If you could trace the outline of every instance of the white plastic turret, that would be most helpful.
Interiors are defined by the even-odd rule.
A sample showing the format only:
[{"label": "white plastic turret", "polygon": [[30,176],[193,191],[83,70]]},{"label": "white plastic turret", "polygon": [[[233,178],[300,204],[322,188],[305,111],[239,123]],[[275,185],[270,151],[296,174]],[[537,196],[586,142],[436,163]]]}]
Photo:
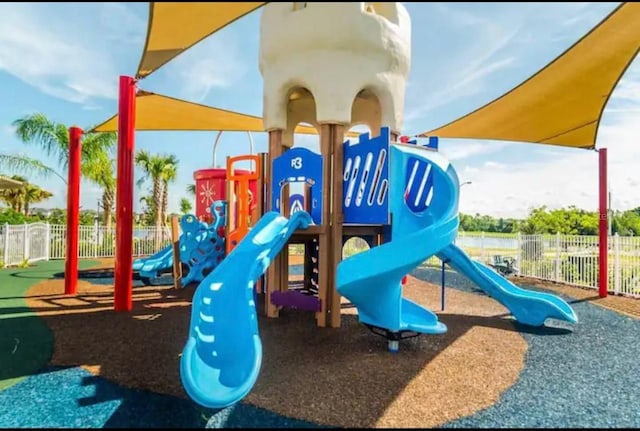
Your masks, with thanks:
[{"label": "white plastic turret", "polygon": [[405,90],[410,67],[411,43],[411,24],[409,14],[399,2],[370,3],[366,2],[282,2],[271,2],[262,7],[260,56],[259,65],[264,81],[263,117],[265,130],[282,129],[290,131],[300,122],[307,122],[317,126],[322,123],[335,123],[349,126],[362,123],[368,124],[374,132],[382,125],[389,126],[392,132],[400,133],[402,128]]}]

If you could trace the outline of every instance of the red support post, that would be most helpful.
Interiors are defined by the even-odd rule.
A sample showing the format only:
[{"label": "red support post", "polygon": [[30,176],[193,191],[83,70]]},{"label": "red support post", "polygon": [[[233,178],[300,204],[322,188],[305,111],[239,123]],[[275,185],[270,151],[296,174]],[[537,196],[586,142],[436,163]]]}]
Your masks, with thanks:
[{"label": "red support post", "polygon": [[118,136],[117,168],[116,211],[116,255],[115,264],[114,311],[132,311],[132,291],[133,273],[132,268],[133,204],[134,160],[135,110],[136,82],[132,77],[120,76],[119,87]]},{"label": "red support post", "polygon": [[65,295],[73,295],[77,293],[78,273],[79,220],[81,169],[81,152],[82,146],[81,139],[83,130],[75,126],[69,127],[69,151],[67,189],[67,229],[65,263]]},{"label": "red support post", "polygon": [[598,150],[599,156],[599,297],[603,298],[608,296],[608,290],[608,206],[607,148],[602,148]]}]

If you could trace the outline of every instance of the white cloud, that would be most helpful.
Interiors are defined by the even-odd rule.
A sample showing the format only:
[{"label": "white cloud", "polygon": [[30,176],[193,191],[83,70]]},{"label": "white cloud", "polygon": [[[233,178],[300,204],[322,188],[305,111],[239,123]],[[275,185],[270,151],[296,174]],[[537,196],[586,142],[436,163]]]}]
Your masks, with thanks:
[{"label": "white cloud", "polygon": [[123,67],[122,50],[114,41],[125,39],[140,46],[144,35],[145,23],[130,12],[126,6],[111,3],[95,4],[68,4],[63,8],[58,4],[3,3],[0,7],[0,69],[49,95],[72,102],[83,103],[94,98],[114,99],[117,95],[117,80],[118,72],[132,73]]},{"label": "white cloud", "polygon": [[184,53],[166,66],[166,73],[174,83],[178,83],[180,97],[197,102],[203,102],[214,88],[226,88],[242,80],[245,76],[248,65],[246,60],[238,48],[238,42],[228,34],[224,33],[211,36]]},{"label": "white cloud", "polygon": [[[461,178],[472,181],[472,184],[461,190],[460,201],[460,211],[466,213],[480,213],[506,217],[525,217],[530,208],[546,205],[551,208],[559,208],[571,205],[593,211],[597,210],[598,200],[598,156],[595,151],[576,150],[568,152],[555,152],[556,156],[534,162],[520,161],[515,164],[494,163],[490,168],[457,166]],[[625,210],[640,206],[639,182],[637,173],[640,166],[640,155],[637,138],[640,134],[640,122],[635,114],[619,114],[600,127],[598,146],[608,148],[608,163],[609,185],[612,196],[612,208],[616,210]],[[505,202],[505,196],[515,196],[513,200]],[[513,144],[526,146],[528,144]],[[636,102],[640,105],[640,99]]]},{"label": "white cloud", "polygon": [[[416,7],[414,16],[414,66],[411,78],[411,92],[407,93],[407,107],[404,118],[406,128],[412,133],[419,133],[446,123],[477,108],[519,84],[562,52],[607,15],[617,5],[609,3],[582,3],[525,3],[477,6],[473,4],[437,4],[429,8],[423,3],[420,10]],[[418,27],[415,23],[427,20],[428,26]],[[446,38],[446,43],[438,42],[440,38]],[[428,11],[430,15],[424,16],[422,11]],[[416,42],[429,41],[421,44]]]},{"label": "white cloud", "polygon": [[[496,57],[519,32],[522,23],[515,20],[501,20],[489,15],[473,14],[454,6],[440,5],[435,8],[441,15],[441,19],[449,26],[458,27],[463,37],[448,42],[448,52],[429,53],[443,58],[438,64],[428,66],[428,75],[412,75],[411,86],[422,96],[414,102],[414,106],[409,106],[404,116],[407,124],[421,118],[434,109],[451,103],[456,100],[478,94],[484,90],[489,78],[499,71],[513,65],[515,57],[507,56]],[[437,38],[437,30],[428,38]]]},{"label": "white cloud", "polygon": [[472,140],[452,139],[448,139],[442,141],[439,145],[439,151],[443,153],[448,158],[453,161],[467,159],[474,156],[483,155],[494,153],[504,148],[510,144],[506,142],[493,142]]},{"label": "white cloud", "polygon": [[12,136],[15,132],[16,128],[14,126],[10,125],[4,125],[1,130],[3,134],[10,136]]}]

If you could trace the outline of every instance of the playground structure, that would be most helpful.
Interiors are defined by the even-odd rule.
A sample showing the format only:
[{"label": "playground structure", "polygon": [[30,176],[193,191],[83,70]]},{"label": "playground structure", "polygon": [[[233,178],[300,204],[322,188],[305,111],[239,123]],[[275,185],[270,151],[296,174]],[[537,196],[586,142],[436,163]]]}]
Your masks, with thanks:
[{"label": "playground structure", "polygon": [[[226,170],[228,219],[234,226],[225,232],[225,259],[202,280],[194,296],[189,337],[181,361],[182,380],[188,393],[203,406],[220,407],[235,403],[247,394],[257,379],[262,355],[256,315],[256,280],[266,271],[265,300],[267,316],[276,317],[281,309],[290,306],[315,311],[318,326],[340,327],[340,296],[347,297],[357,309],[360,321],[389,339],[389,349],[397,352],[398,340],[408,335],[441,333],[447,329],[432,312],[402,298],[401,279],[427,257],[434,255],[468,277],[493,298],[504,304],[521,324],[542,325],[548,317],[577,322],[573,309],[559,298],[518,288],[485,266],[471,260],[452,243],[457,233],[458,179],[452,166],[439,154],[400,138],[405,87],[410,63],[410,17],[400,3],[267,3],[261,18],[260,70],[264,79],[264,128],[269,134],[269,154],[258,157],[251,178]],[[130,250],[132,167],[135,96],[135,80],[121,76],[118,181],[118,255],[116,269],[115,310],[131,310]],[[500,138],[518,136],[519,140],[594,149],[584,130],[550,121],[529,120],[539,126],[537,139],[526,139],[530,130],[493,113],[502,123],[518,130],[501,131]],[[620,36],[627,47],[611,57],[618,63],[595,61],[607,67],[605,84],[595,78],[588,94],[598,94],[581,113],[589,127],[597,127],[599,119],[587,118],[596,107],[601,114],[602,95],[629,58],[634,27],[618,26],[626,31],[611,32],[612,23],[601,32]],[[305,244],[305,300],[289,289],[287,255],[278,251],[292,241]],[[311,124],[320,132],[320,155],[293,146],[293,131],[300,122]],[[566,77],[574,68],[561,58],[534,78],[562,86],[568,79],[554,81],[554,72]],[[342,243],[351,236],[365,237],[373,248],[342,261]],[[70,129],[70,179],[79,177],[79,128]],[[260,218],[249,219],[249,181],[260,179]],[[601,236],[606,218],[606,149],[600,149],[601,185]],[[346,129],[366,123],[373,133],[361,135],[358,144],[343,144]],[[600,296],[606,296],[606,234],[600,244]],[[548,97],[549,91],[533,91],[525,85],[510,93],[517,100],[527,102],[532,94]],[[69,219],[76,219],[77,181],[69,181]],[[558,110],[576,101],[574,97],[551,104]],[[487,138],[489,129],[484,121],[475,121],[483,130],[473,132]],[[303,193],[291,196],[291,190],[296,183],[302,183]],[[156,64],[140,70],[145,77],[160,66]],[[505,100],[496,105],[521,113]],[[447,125],[439,130],[444,137],[453,133]],[[67,268],[78,267],[73,252]],[[78,249],[71,234],[69,250]],[[623,23],[633,15],[619,14]],[[176,54],[191,46],[184,43]],[[604,50],[584,50],[603,54]],[[349,29],[338,33],[336,27]]]},{"label": "playground structure", "polygon": [[[307,4],[306,10],[292,11],[287,3],[272,3],[264,7],[261,24],[260,68],[264,78],[264,122],[269,135],[269,149],[264,166],[266,185],[265,214],[249,229],[238,219],[243,238],[232,245],[223,261],[201,281],[193,298],[189,336],[181,358],[181,378],[188,395],[203,406],[218,408],[229,406],[244,398],[258,379],[262,358],[262,346],[258,328],[256,283],[266,271],[266,283],[263,287],[266,316],[274,318],[287,306],[315,312],[317,326],[340,327],[341,295],[357,307],[359,320],[374,332],[387,337],[390,351],[397,352],[401,338],[423,334],[439,334],[448,330],[433,312],[403,297],[401,283],[408,273],[434,254],[476,283],[485,292],[508,308],[518,322],[539,327],[550,317],[576,323],[578,317],[567,303],[556,296],[523,290],[480,263],[473,261],[454,245],[458,227],[458,180],[455,170],[437,150],[437,140],[432,140],[424,147],[406,139],[398,142],[410,52],[410,24],[407,12],[400,3],[384,3],[383,17],[357,3],[322,5]],[[302,290],[290,289],[286,246],[292,242],[305,245],[305,274]],[[293,129],[301,122],[315,125],[320,131],[320,154],[293,145]],[[343,260],[344,241],[353,236],[365,238],[372,248]],[[344,142],[344,131],[353,124],[367,124],[377,137],[364,132],[357,143]],[[339,15],[354,30],[344,34],[328,34],[335,25],[327,25]],[[345,56],[343,46],[368,47]],[[246,193],[232,193],[229,185],[226,197],[247,199]],[[248,201],[236,201],[237,209],[247,208]],[[290,193],[295,186],[302,187],[302,193]]]}]

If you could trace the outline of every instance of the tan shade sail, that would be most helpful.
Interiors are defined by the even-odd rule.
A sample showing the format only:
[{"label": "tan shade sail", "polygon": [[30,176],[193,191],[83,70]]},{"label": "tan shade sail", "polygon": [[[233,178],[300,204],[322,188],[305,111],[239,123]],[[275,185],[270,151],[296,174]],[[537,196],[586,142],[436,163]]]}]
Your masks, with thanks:
[{"label": "tan shade sail", "polygon": [[9,178],[2,176],[0,176],[0,190],[6,190],[19,188],[23,186],[24,184],[20,181],[19,181]]},{"label": "tan shade sail", "polygon": [[591,149],[595,147],[596,134],[601,115],[613,89],[640,49],[640,3],[622,3],[619,7],[574,45],[540,71],[511,91],[469,114],[444,126],[418,135],[423,137],[430,136],[517,141]]},{"label": "tan shade sail", "polygon": [[166,63],[205,38],[265,4],[267,2],[150,2],[149,17],[145,46],[137,74],[137,78],[143,78],[149,75]]},{"label": "tan shade sail", "polygon": [[[138,90],[136,98],[136,117],[135,122],[136,130],[143,131],[239,131],[260,132],[264,131],[263,121],[261,117],[244,114],[194,103],[142,90]],[[118,115],[116,114],[90,131],[95,132],[113,132],[118,130]],[[316,128],[299,125],[294,132],[302,134],[317,134]]]}]

